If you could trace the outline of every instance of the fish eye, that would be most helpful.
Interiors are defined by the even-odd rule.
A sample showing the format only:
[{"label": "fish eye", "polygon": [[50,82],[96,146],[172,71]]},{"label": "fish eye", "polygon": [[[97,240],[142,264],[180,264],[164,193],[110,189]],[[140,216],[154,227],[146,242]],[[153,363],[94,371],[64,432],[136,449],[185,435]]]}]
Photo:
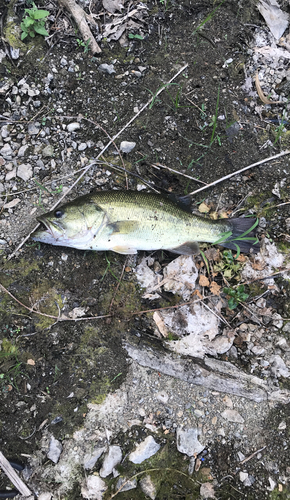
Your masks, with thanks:
[{"label": "fish eye", "polygon": [[61,218],[64,214],[65,213],[61,210],[56,210],[54,214],[56,218]]}]

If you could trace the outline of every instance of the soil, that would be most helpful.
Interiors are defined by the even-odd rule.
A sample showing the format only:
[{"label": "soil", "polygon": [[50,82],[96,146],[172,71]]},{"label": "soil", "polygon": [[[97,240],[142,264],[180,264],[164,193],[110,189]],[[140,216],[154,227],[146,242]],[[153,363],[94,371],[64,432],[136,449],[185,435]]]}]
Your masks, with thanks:
[{"label": "soil", "polygon": [[[102,54],[96,58],[79,44],[70,25],[58,32],[50,49],[40,36],[27,43],[32,47],[17,60],[5,59],[0,65],[0,85],[10,79],[15,87],[24,77],[30,88],[40,90],[36,96],[21,94],[21,103],[17,102],[11,88],[0,95],[1,125],[8,124],[10,143],[16,152],[23,143],[28,145],[24,158],[5,159],[1,166],[2,198],[7,203],[17,198],[20,202],[11,207],[1,207],[0,236],[2,240],[0,282],[20,303],[2,290],[0,298],[0,384],[1,396],[0,419],[0,449],[8,459],[30,464],[33,474],[27,481],[37,494],[46,491],[57,492],[58,486],[44,471],[49,468],[44,441],[50,433],[65,446],[73,446],[73,435],[84,426],[91,431],[94,420],[89,421],[90,410],[104,403],[108,394],[126,393],[128,397],[124,420],[118,429],[118,420],[107,421],[115,440],[129,451],[135,441],[148,433],[142,423],[126,429],[125,419],[139,418],[137,408],[143,405],[155,412],[152,421],[160,431],[159,441],[168,448],[158,465],[188,472],[189,459],[176,450],[175,427],[196,423],[193,411],[184,422],[185,413],[178,415],[178,405],[206,403],[206,428],[211,430],[213,417],[222,411],[224,394],[207,391],[141,366],[128,358],[124,341],[163,353],[168,351],[161,340],[155,337],[152,314],[132,314],[138,311],[176,305],[176,296],[166,293],[153,303],[143,298],[133,270],[146,253],[130,258],[110,252],[88,252],[27,242],[11,260],[9,255],[36,224],[36,216],[48,211],[76,179],[76,172],[96,157],[109,138],[116,135],[146,102],[187,63],[187,68],[154,100],[116,140],[118,148],[123,140],[137,143],[132,152],[122,154],[128,178],[115,166],[123,166],[114,146],[110,147],[69,194],[68,200],[96,189],[127,189],[136,189],[146,181],[160,191],[183,196],[230,173],[276,154],[287,147],[288,136],[285,129],[276,142],[277,129],[265,121],[282,115],[284,106],[264,106],[260,117],[255,111],[259,96],[249,97],[242,88],[245,79],[244,68],[251,55],[249,50],[255,26],[265,24],[252,1],[199,2],[189,0],[180,2],[147,2],[148,14],[142,25],[143,40],[130,38],[127,46],[101,39]],[[201,456],[205,473],[193,472],[192,479],[202,482],[214,480],[216,498],[290,499],[289,403],[276,405],[270,402],[256,403],[232,396],[234,407],[247,415],[247,424],[241,432],[228,422],[224,437],[214,430],[204,438],[206,449]],[[276,160],[246,171],[197,194],[192,201],[195,211],[203,201],[211,212],[253,214],[266,218],[266,225],[259,229],[260,238],[270,238],[285,255],[289,252],[290,178],[289,156],[283,156]],[[191,479],[164,476],[156,499],[200,499],[199,486],[192,487]],[[276,292],[267,296],[267,305],[284,318],[290,318],[289,280],[278,276]],[[166,409],[149,398],[153,387],[171,391],[176,411],[173,428],[163,435]],[[243,343],[236,342],[237,358],[233,362],[245,372],[250,372],[252,359]],[[15,176],[8,181],[6,175],[21,163],[33,165],[33,177],[24,180]],[[80,488],[86,472],[82,469],[74,485],[54,498],[82,498]],[[66,316],[82,307],[86,316],[106,316],[86,321],[57,321],[61,314]],[[237,464],[237,451],[248,455],[265,446],[264,450],[242,467]],[[237,320],[228,308],[222,310],[233,327],[242,322],[251,323],[253,318],[241,315]],[[171,253],[155,252],[154,259],[163,267],[175,257]],[[120,493],[121,498],[145,498],[145,494],[138,489]],[[249,487],[239,479],[239,470],[246,470],[255,480]],[[115,74],[102,73],[98,68],[102,63],[113,64]],[[258,281],[249,292],[255,297],[266,291]],[[158,163],[199,180],[189,179],[166,169],[152,167]],[[68,132],[66,125],[78,121],[81,127],[72,133]],[[143,403],[133,379],[138,379],[147,403]],[[288,377],[276,381],[279,388],[289,389]],[[126,462],[122,466],[128,477],[142,469],[126,467]],[[36,309],[52,317],[37,315],[24,308],[23,304]],[[32,136],[28,130],[29,123],[35,123],[40,132]],[[271,190],[282,181],[279,199]],[[2,473],[0,477],[0,489],[9,483]],[[54,150],[46,155],[42,149],[51,145]],[[203,29],[194,31],[208,17]],[[0,10],[6,8],[6,3],[0,0]],[[224,285],[220,274],[216,281]],[[78,146],[87,143],[83,152]],[[50,5],[55,16],[58,9]],[[53,77],[47,86],[48,74]],[[273,488],[269,476],[276,482]],[[95,471],[102,467],[98,461]],[[284,336],[289,343],[289,333]]]}]

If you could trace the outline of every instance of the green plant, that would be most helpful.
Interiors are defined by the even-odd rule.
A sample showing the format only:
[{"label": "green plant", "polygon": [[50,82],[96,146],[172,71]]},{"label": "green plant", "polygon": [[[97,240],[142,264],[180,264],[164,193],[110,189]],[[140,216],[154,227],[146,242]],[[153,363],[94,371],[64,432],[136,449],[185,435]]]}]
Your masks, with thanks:
[{"label": "green plant", "polygon": [[245,289],[244,285],[239,285],[236,289],[230,288],[224,288],[223,291],[225,293],[229,296],[228,303],[228,308],[232,310],[236,308],[239,304],[240,303],[245,301],[249,296],[249,294],[245,293]]},{"label": "green plant", "polygon": [[170,0],[160,0],[160,3],[164,6],[165,10],[165,13],[169,8]]},{"label": "green plant", "polygon": [[224,2],[226,0],[222,0],[222,1],[214,10],[210,12],[206,18],[201,22],[193,32],[192,35],[196,34],[197,32],[203,28],[205,24],[213,18],[216,12]]},{"label": "green plant", "polygon": [[278,128],[275,129],[276,134],[274,142],[274,145],[278,142],[284,130],[285,121],[284,121],[287,116],[287,105],[289,101],[289,99],[288,98],[286,105],[286,106],[284,110],[282,115],[281,122]]},{"label": "green plant", "polygon": [[102,282],[104,279],[108,271],[109,271],[114,278],[120,283],[120,281],[115,275],[111,269],[111,263],[107,256],[107,253],[105,253],[105,257],[107,264],[107,266],[103,275],[100,281]]},{"label": "green plant", "polygon": [[246,237],[249,233],[253,231],[259,223],[259,219],[257,217],[255,221],[253,224],[250,228],[240,235],[236,237],[231,239],[232,233],[232,231],[228,231],[222,234],[221,238],[213,243],[214,245],[219,244],[227,240],[229,242],[233,242],[233,243],[237,250],[237,254],[235,258],[237,259],[239,257],[240,253],[240,248],[238,244],[239,241],[252,241],[254,246],[258,241],[258,237]]},{"label": "green plant", "polygon": [[77,38],[76,40],[77,42],[79,47],[84,47],[84,54],[85,54],[90,50],[89,46],[90,42],[91,39],[89,38],[86,43],[82,40]]},{"label": "green plant", "polygon": [[144,36],[143,38],[141,35],[129,33],[128,36],[129,39],[131,39],[144,40]]},{"label": "green plant", "polygon": [[216,264],[214,266],[214,271],[217,272],[221,272],[226,279],[230,279],[241,269],[242,265],[242,263],[236,260],[233,255],[231,250],[226,250],[222,252],[222,260]]},{"label": "green plant", "polygon": [[28,35],[33,38],[34,38],[37,33],[43,36],[48,36],[49,34],[45,28],[45,24],[47,17],[50,13],[46,10],[39,10],[33,2],[31,9],[24,9],[27,15],[22,21],[20,25],[21,29],[22,29],[21,40],[24,40]]}]

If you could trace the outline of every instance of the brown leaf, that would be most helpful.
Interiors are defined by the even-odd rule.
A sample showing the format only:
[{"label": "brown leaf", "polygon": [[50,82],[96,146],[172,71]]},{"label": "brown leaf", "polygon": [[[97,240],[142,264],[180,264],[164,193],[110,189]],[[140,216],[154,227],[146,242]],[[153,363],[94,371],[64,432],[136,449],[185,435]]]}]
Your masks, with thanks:
[{"label": "brown leaf", "polygon": [[252,266],[254,270],[258,270],[259,271],[264,269],[266,265],[264,262],[261,262],[257,261],[253,263]]},{"label": "brown leaf", "polygon": [[200,287],[201,286],[206,287],[204,286],[209,286],[209,282],[208,278],[204,275],[200,275],[199,280]]},{"label": "brown leaf", "polygon": [[219,285],[214,281],[213,280],[210,286],[210,291],[215,295],[219,296],[220,294],[220,290],[221,286]]},{"label": "brown leaf", "polygon": [[203,299],[203,297],[199,291],[200,290],[195,290],[193,294],[191,295],[196,295],[201,299]]},{"label": "brown leaf", "polygon": [[208,206],[203,202],[199,205],[198,210],[200,211],[198,212],[204,213],[208,213],[210,211],[210,207]]},{"label": "brown leaf", "polygon": [[247,257],[241,254],[240,254],[238,258],[235,259],[240,262],[245,262],[247,261]]},{"label": "brown leaf", "polygon": [[214,247],[211,247],[204,252],[207,259],[213,261],[215,261],[219,259],[219,255],[220,253],[218,249]]}]

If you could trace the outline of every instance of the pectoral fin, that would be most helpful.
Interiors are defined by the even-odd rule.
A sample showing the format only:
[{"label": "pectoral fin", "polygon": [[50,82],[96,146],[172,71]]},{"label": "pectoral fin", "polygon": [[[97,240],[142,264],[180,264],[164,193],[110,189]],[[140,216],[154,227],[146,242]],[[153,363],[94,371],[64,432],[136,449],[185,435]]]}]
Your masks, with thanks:
[{"label": "pectoral fin", "polygon": [[132,254],[137,254],[137,250],[135,248],[129,247],[122,245],[124,246],[119,245],[121,246],[116,246],[111,248],[111,250],[117,253],[122,254],[129,254],[134,255]]},{"label": "pectoral fin", "polygon": [[107,225],[107,229],[111,230],[111,235],[118,234],[128,234],[134,232],[138,229],[139,225],[139,221],[132,221],[128,220],[130,221],[118,221]]},{"label": "pectoral fin", "polygon": [[179,246],[168,250],[174,253],[184,255],[189,255],[198,254],[199,252],[199,247],[197,243],[195,242],[187,242]]}]

